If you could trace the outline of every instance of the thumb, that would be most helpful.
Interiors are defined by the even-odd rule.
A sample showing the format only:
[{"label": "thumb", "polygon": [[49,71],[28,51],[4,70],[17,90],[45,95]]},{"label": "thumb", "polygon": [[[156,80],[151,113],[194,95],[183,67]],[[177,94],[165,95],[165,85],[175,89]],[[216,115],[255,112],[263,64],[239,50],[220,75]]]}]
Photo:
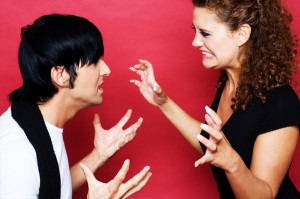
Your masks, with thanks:
[{"label": "thumb", "polygon": [[99,115],[96,113],[94,117],[93,124],[95,129],[99,128],[99,126],[101,130],[102,128]]},{"label": "thumb", "polygon": [[89,186],[92,181],[97,181],[97,180],[94,176],[92,172],[85,164],[81,163],[79,163],[79,165],[81,168],[84,174],[88,184]]},{"label": "thumb", "polygon": [[157,95],[155,96],[154,94],[154,100],[157,105],[160,105],[164,104],[167,100],[167,96],[160,86],[157,84],[153,85],[152,84],[152,89],[155,94]]},{"label": "thumb", "polygon": [[202,165],[206,163],[208,163],[212,161],[212,158],[210,157],[206,154],[194,163],[194,166],[197,167],[200,165]]},{"label": "thumb", "polygon": [[160,95],[162,91],[161,87],[157,84],[153,85],[152,84],[152,89],[155,93],[159,95],[159,93]]}]

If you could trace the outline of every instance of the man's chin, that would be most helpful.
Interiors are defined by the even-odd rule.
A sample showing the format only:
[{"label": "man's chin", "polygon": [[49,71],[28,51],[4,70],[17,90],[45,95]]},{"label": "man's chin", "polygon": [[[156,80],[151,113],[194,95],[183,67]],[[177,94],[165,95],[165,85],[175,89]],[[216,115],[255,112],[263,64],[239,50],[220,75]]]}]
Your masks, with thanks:
[{"label": "man's chin", "polygon": [[94,105],[98,105],[102,104],[103,100],[101,96],[101,99],[97,100],[99,101],[96,101]]},{"label": "man's chin", "polygon": [[88,104],[85,108],[93,106],[97,106],[103,103],[102,102],[103,100],[101,99],[103,98],[99,99],[96,101],[94,101]]}]

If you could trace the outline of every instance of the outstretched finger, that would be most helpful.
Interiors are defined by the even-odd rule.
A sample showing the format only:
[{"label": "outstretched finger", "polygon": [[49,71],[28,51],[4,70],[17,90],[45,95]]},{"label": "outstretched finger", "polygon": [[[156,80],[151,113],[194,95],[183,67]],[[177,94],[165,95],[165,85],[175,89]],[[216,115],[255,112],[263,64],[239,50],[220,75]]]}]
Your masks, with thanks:
[{"label": "outstretched finger", "polygon": [[149,171],[144,178],[140,181],[138,185],[132,188],[127,192],[126,193],[123,197],[124,199],[137,192],[141,190],[146,184],[149,180],[152,175],[151,171],[150,173]]},{"label": "outstretched finger", "polygon": [[143,67],[145,67],[148,78],[149,78],[153,81],[155,82],[155,79],[153,67],[151,63],[149,61],[140,59],[139,62],[145,66]]},{"label": "outstretched finger", "polygon": [[198,133],[197,138],[199,141],[200,142],[205,146],[206,146],[207,149],[213,152],[214,151],[216,151],[217,147],[216,143],[213,142],[206,138],[200,134],[199,135]]},{"label": "outstretched finger", "polygon": [[208,114],[205,114],[205,120],[207,124],[213,128],[218,131],[221,131],[222,127],[221,125],[215,123],[212,119]]},{"label": "outstretched finger", "polygon": [[141,67],[137,65],[134,66],[129,68],[130,70],[141,76],[144,72],[142,67]]},{"label": "outstretched finger", "polygon": [[142,64],[145,68],[150,69],[152,68],[152,64],[148,61],[144,59],[139,59],[140,64]]},{"label": "outstretched finger", "polygon": [[124,138],[122,140],[119,144],[118,147],[121,148],[127,143],[133,139],[136,135],[137,129],[141,126],[143,119],[144,118],[139,118],[137,122],[125,130]]},{"label": "outstretched finger", "polygon": [[209,135],[213,137],[212,138],[216,140],[216,143],[220,141],[221,140],[223,136],[222,133],[219,132],[219,131],[208,125],[203,123],[201,123],[200,127],[209,134],[211,134]]},{"label": "outstretched finger", "polygon": [[137,129],[133,129],[130,133],[126,134],[123,139],[119,142],[118,147],[119,149],[123,147],[124,146],[136,136],[136,133]]},{"label": "outstretched finger", "polygon": [[135,84],[136,86],[140,88],[142,84],[140,81],[136,80],[130,80],[130,82]]},{"label": "outstretched finger", "polygon": [[125,178],[127,173],[129,169],[130,162],[129,160],[125,160],[122,167],[117,174],[114,179],[109,182],[108,184],[108,188],[110,191],[111,192],[117,191]]},{"label": "outstretched finger", "polygon": [[139,118],[137,122],[133,124],[124,131],[126,132],[125,135],[126,136],[137,130],[141,125],[143,121],[143,118]]},{"label": "outstretched finger", "polygon": [[218,129],[216,130],[221,130],[222,122],[222,121],[215,111],[210,108],[207,106],[205,106],[206,114],[207,112],[208,116],[210,116],[211,119],[214,124],[214,127],[215,125]]},{"label": "outstretched finger", "polygon": [[145,166],[141,171],[128,181],[124,184],[122,186],[122,190],[120,190],[120,196],[126,195],[126,197],[127,197],[132,194],[138,191],[147,183],[149,179],[152,174],[152,173],[149,172],[150,168],[149,166]]},{"label": "outstretched finger", "polygon": [[206,155],[205,155],[202,157],[194,163],[194,166],[197,167],[200,165],[202,165],[206,163],[208,163],[212,161],[212,158],[210,156]]},{"label": "outstretched finger", "polygon": [[208,114],[205,114],[205,117],[204,115],[206,123],[210,126],[215,127],[215,124],[211,118]]},{"label": "outstretched finger", "polygon": [[[208,125],[213,128],[217,130],[218,131],[222,130],[221,129],[221,127],[215,124],[211,118],[208,114],[205,114],[205,120]],[[212,136],[212,140],[216,143],[219,142],[213,137]]]},{"label": "outstretched finger", "polygon": [[148,61],[144,59],[139,59],[140,64],[141,64],[147,69],[151,69],[152,71],[153,67],[152,64]]},{"label": "outstretched finger", "polygon": [[143,71],[147,69],[147,65],[146,67],[145,64],[141,62],[140,61],[139,59],[139,63],[133,66],[134,69],[139,70],[143,70]]},{"label": "outstretched finger", "polygon": [[121,119],[118,123],[118,125],[120,125],[122,127],[127,123],[131,116],[132,111],[130,108],[126,113]]}]

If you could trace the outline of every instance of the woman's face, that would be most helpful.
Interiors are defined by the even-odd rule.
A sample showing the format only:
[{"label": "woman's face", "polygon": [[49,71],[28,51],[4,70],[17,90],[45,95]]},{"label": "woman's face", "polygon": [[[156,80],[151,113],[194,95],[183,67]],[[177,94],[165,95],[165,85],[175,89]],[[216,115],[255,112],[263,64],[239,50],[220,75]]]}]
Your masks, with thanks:
[{"label": "woman's face", "polygon": [[195,7],[193,13],[193,26],[195,29],[195,37],[192,43],[192,45],[200,50],[203,56],[203,66],[207,68],[223,69],[230,68],[235,68],[240,67],[238,59],[239,54],[238,37],[238,33],[230,31],[226,25],[226,24],[219,22],[215,14],[209,10],[205,8]]}]

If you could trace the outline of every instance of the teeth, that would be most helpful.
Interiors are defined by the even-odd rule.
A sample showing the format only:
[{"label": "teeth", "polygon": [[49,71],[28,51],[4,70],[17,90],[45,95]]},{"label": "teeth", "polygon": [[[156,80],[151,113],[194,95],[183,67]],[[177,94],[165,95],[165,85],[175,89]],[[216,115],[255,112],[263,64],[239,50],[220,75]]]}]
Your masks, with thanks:
[{"label": "teeth", "polygon": [[212,54],[208,52],[202,51],[203,56],[204,55],[211,56]]}]

